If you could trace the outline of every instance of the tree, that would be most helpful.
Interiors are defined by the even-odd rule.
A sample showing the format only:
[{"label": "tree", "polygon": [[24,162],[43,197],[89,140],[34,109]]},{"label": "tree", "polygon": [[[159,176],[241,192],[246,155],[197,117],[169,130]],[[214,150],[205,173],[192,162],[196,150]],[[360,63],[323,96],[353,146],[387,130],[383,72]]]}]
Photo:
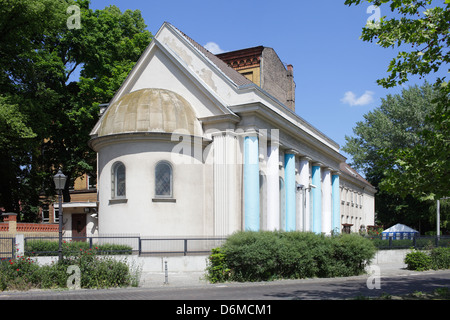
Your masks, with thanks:
[{"label": "tree", "polygon": [[[450,1],[441,2],[430,0],[366,0],[377,6],[389,4],[390,10],[398,16],[390,19],[383,17],[378,21],[370,22],[363,28],[361,37],[363,41],[375,42],[384,48],[406,45],[411,49],[399,52],[396,58],[392,59],[387,70],[390,76],[376,81],[381,85],[386,88],[407,82],[410,75],[417,75],[423,77],[431,73],[447,68],[450,61]],[[388,146],[379,151],[381,156],[387,156],[394,160],[388,166],[385,172],[385,178],[380,186],[386,190],[396,192],[404,196],[408,194],[418,197],[426,197],[430,199],[436,199],[450,194],[449,157],[450,152],[449,131],[449,103],[450,87],[443,76],[434,83],[435,91],[439,93],[434,101],[436,107],[427,117],[424,121],[424,128],[419,134],[421,142],[414,145],[399,149]],[[358,0],[345,0],[346,5],[359,4],[364,1]]]},{"label": "tree", "polygon": [[363,172],[366,177],[379,191],[376,197],[377,219],[386,225],[394,225],[398,220],[420,229],[428,224],[429,218],[428,208],[430,204],[410,195],[405,195],[401,197],[396,193],[380,189],[380,185],[386,180],[386,166],[396,162],[393,154],[381,152],[388,148],[394,150],[408,149],[422,143],[421,132],[428,127],[424,119],[437,107],[433,102],[438,93],[434,90],[434,86],[426,82],[423,86],[415,86],[402,90],[401,94],[388,95],[385,99],[381,99],[381,105],[365,115],[364,120],[357,123],[354,129],[355,136],[346,136],[346,144],[342,149],[353,156],[352,166],[356,169]]},{"label": "tree", "polygon": [[[108,102],[124,80],[152,38],[139,11],[128,10],[122,13],[116,6],[94,11],[90,9],[88,0],[68,1],[41,0],[0,0],[0,124],[8,124],[7,130],[0,129],[0,144],[7,145],[0,155],[2,182],[0,189],[0,207],[29,215],[31,221],[36,212],[32,209],[39,205],[39,194],[54,195],[52,176],[60,165],[72,181],[82,173],[91,173],[95,176],[95,153],[88,148],[89,133],[98,118],[99,104]],[[66,13],[70,4],[80,8],[80,28],[68,28],[67,21],[71,13]],[[79,71],[79,79],[71,78]],[[13,118],[5,116],[10,114],[15,114]]]}]

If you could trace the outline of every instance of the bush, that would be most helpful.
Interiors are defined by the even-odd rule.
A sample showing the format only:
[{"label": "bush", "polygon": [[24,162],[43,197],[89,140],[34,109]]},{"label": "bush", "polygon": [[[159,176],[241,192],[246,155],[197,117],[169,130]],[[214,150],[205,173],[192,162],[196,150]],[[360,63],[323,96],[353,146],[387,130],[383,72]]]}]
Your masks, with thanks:
[{"label": "bush", "polygon": [[81,288],[101,288],[127,286],[131,283],[131,280],[128,267],[126,263],[109,257],[101,257],[97,255],[98,251],[90,249],[86,250],[80,249],[77,254],[63,259],[63,261],[56,263],[62,265],[62,269],[68,270],[66,268],[74,264],[80,268],[81,280]]},{"label": "bush", "polygon": [[431,250],[430,256],[431,260],[431,265],[432,269],[449,269],[450,267],[450,247],[438,247],[440,248],[435,248]]},{"label": "bush", "polygon": [[98,251],[90,249],[86,250],[80,249],[77,253],[62,259],[64,260],[45,266],[39,266],[30,258],[22,257],[12,260],[3,259],[0,263],[0,291],[9,290],[26,290],[32,288],[41,288],[46,289],[63,288],[67,288],[67,281],[70,275],[67,273],[68,267],[74,265],[80,267],[80,276],[81,288],[98,288],[119,287],[133,285],[137,285],[138,281],[138,274],[132,274],[126,262],[124,261],[118,261],[110,257],[102,256],[98,256]]},{"label": "bush", "polygon": [[39,266],[34,263],[31,259],[20,256],[15,259],[11,260],[7,259],[2,259],[0,263],[0,291],[9,290],[26,290],[31,288],[36,287],[39,281],[37,277],[35,272],[38,270]]},{"label": "bush", "polygon": [[372,259],[376,251],[372,243],[358,235],[341,235],[333,237],[328,237],[307,232],[274,232],[262,231],[260,232],[238,232],[229,237],[223,246],[214,250],[209,260],[209,265],[207,269],[207,277],[215,282],[228,280],[237,281],[262,281],[291,278],[330,277],[356,275],[364,272],[365,265]]},{"label": "bush", "polygon": [[[25,251],[27,256],[48,256],[57,255],[59,248],[59,241],[41,240],[32,240],[26,242]],[[132,254],[132,248],[126,245],[110,244],[106,243],[106,244],[97,245],[94,247],[97,251],[97,254],[106,254],[110,255],[115,254],[120,254],[127,255]],[[81,250],[87,250],[92,249],[89,242],[81,241],[64,241],[62,247],[64,257],[76,254]]]},{"label": "bush", "polygon": [[431,265],[431,257],[426,254],[426,253],[421,251],[413,250],[412,252],[408,253],[405,257],[404,261],[407,265],[407,269],[409,270],[413,270],[422,271],[430,269]]},{"label": "bush", "polygon": [[407,265],[407,269],[411,270],[422,271],[433,269],[450,269],[450,247],[437,247],[430,250],[428,255],[426,252],[414,250],[406,255],[405,260],[404,260]]},{"label": "bush", "polygon": [[276,254],[278,246],[278,239],[270,232],[238,232],[227,239],[223,247],[223,251],[226,255],[226,264],[232,273],[231,277],[235,280],[240,281],[253,281],[266,280],[275,275],[278,258]]},{"label": "bush", "polygon": [[207,274],[207,278],[211,283],[224,282],[228,280],[229,276],[230,269],[226,268],[225,258],[225,254],[223,253],[221,248],[216,248],[212,250],[211,254],[208,259]]}]

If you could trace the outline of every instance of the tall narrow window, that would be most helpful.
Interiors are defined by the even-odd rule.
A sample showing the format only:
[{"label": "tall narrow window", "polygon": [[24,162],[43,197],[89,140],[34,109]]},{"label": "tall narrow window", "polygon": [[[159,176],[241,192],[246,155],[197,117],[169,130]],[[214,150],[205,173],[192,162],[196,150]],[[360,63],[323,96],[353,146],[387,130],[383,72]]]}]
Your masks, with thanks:
[{"label": "tall narrow window", "polygon": [[125,198],[126,194],[126,173],[125,166],[123,163],[119,162],[115,164],[114,164],[112,172],[112,198],[114,199],[118,199]]},{"label": "tall narrow window", "polygon": [[286,205],[284,180],[280,177],[279,180],[280,203],[280,210],[279,208],[280,214],[280,230],[286,230]]},{"label": "tall narrow window", "polygon": [[162,161],[157,164],[155,168],[155,197],[160,198],[169,198],[173,197],[173,173],[172,166],[168,162]]}]

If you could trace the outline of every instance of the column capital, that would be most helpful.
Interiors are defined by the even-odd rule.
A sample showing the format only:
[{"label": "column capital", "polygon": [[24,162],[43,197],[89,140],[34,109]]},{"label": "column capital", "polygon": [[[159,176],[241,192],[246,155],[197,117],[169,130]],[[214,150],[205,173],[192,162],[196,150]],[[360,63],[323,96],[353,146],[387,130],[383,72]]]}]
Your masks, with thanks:
[{"label": "column capital", "polygon": [[297,155],[298,153],[299,152],[294,149],[287,149],[283,152],[286,154],[290,154]]},{"label": "column capital", "polygon": [[311,162],[312,160],[313,159],[307,156],[300,156],[299,159],[301,161],[306,161]]},{"label": "column capital", "polygon": [[314,166],[323,167],[324,166],[323,163],[316,161],[315,161],[311,164]]},{"label": "column capital", "polygon": [[251,128],[246,130],[245,130],[243,134],[245,136],[253,136],[258,137],[259,135],[259,131],[257,129]]}]

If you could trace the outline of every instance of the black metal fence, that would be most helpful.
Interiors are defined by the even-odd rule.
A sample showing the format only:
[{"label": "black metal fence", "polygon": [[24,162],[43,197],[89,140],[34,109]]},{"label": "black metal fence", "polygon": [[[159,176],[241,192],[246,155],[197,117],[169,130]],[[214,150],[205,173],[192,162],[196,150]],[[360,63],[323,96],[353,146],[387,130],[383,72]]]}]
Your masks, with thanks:
[{"label": "black metal fence", "polygon": [[0,237],[0,258],[3,259],[14,259],[15,257],[16,249],[15,242],[15,238],[13,237]]},{"label": "black metal fence", "polygon": [[[130,236],[116,236],[67,237],[63,237],[63,252],[75,252],[81,250],[95,249],[99,254],[123,254],[150,255],[178,255],[209,254],[213,248],[221,246],[227,238],[221,237],[152,237]],[[25,255],[40,256],[58,255],[59,237],[25,237]]]},{"label": "black metal fence", "polygon": [[[122,254],[149,255],[180,255],[209,254],[213,248],[220,247],[225,241],[227,237],[144,237],[132,235],[115,235],[111,236],[71,237],[63,237],[64,245],[68,244],[72,251],[95,249],[101,254]],[[411,248],[420,249],[426,249],[434,247],[450,247],[450,236],[418,236],[400,239],[394,239],[394,237],[384,238],[381,236],[377,237],[365,237],[372,241],[377,248],[381,250],[398,249],[407,249]],[[24,240],[25,255],[36,256],[41,256],[58,255],[59,237],[25,237]],[[16,254],[16,242],[14,237],[0,238],[0,258],[15,258]],[[42,242],[37,245],[36,242]]]},{"label": "black metal fence", "polygon": [[422,250],[431,248],[436,247],[450,247],[450,236],[419,236],[415,236],[407,237],[398,237],[388,236],[390,237],[382,236],[377,236],[365,237],[372,241],[378,249],[407,249],[412,248]]}]

